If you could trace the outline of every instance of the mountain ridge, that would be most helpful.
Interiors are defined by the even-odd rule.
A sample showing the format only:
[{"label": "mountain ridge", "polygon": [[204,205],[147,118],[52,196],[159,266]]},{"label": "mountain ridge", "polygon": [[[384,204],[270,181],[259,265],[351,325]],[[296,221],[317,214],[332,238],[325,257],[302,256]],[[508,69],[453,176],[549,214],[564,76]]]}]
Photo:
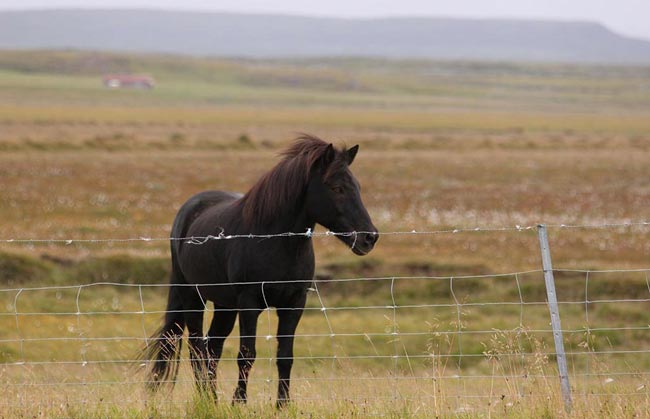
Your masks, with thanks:
[{"label": "mountain ridge", "polygon": [[254,58],[289,58],[339,56],[457,60],[620,64],[650,64],[650,42],[618,35],[600,23],[585,21],[565,21],[420,17],[344,18],[273,14],[245,14],[221,12],[197,12],[137,9],[102,10],[88,9],[51,9],[31,11],[0,11],[0,49],[69,49],[184,54],[188,55]]}]

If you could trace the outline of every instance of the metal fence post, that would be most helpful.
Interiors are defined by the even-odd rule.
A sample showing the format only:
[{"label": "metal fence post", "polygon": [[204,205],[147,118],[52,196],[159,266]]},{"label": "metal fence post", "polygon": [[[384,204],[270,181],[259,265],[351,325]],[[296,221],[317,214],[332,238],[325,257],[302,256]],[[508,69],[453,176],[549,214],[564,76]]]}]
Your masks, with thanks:
[{"label": "metal fence post", "polygon": [[538,226],[538,234],[542,258],[542,263],[552,327],[557,361],[559,373],[562,394],[566,411],[570,413],[572,406],[571,392],[569,382],[566,356],[563,341],[563,336],[555,287],[553,271],[547,232],[544,223]]}]

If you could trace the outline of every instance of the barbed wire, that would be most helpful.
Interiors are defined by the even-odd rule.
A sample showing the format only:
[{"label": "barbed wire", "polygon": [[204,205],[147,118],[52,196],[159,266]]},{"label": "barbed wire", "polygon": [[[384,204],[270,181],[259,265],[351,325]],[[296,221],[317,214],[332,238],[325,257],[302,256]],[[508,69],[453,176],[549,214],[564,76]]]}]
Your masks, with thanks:
[{"label": "barbed wire", "polygon": [[[389,353],[385,354],[365,353],[350,355],[341,354],[333,355],[317,355],[311,354],[307,356],[296,355],[292,357],[273,357],[256,356],[256,361],[262,361],[271,360],[273,361],[291,359],[295,361],[364,360],[390,360],[394,359],[413,360],[417,360],[430,359],[435,356],[437,358],[479,358],[484,359],[488,356],[483,353],[471,353],[427,354],[396,355]],[[33,366],[56,365],[78,365],[85,366],[91,364],[99,365],[102,364],[141,364],[143,367],[149,363],[136,359],[126,359],[124,360],[64,361],[29,361],[28,364]],[[568,351],[565,355],[576,356],[615,355],[627,355],[650,354],[650,349],[643,350],[605,350],[596,352],[584,351]],[[499,353],[499,357],[515,357],[554,356],[557,354],[551,350],[544,352],[511,352]],[[233,356],[222,356],[219,362],[236,362],[237,358],[236,354]],[[14,363],[6,363],[5,366],[23,366],[28,362],[16,362]],[[191,359],[202,361],[209,361],[209,358],[195,357]]]},{"label": "barbed wire", "polygon": [[324,278],[302,279],[292,279],[272,281],[244,281],[221,283],[189,284],[185,283],[180,284],[160,283],[148,283],[142,284],[113,282],[105,281],[73,285],[59,285],[35,287],[3,288],[0,292],[15,292],[20,290],[29,291],[58,290],[85,288],[100,286],[109,286],[133,288],[143,287],[145,288],[194,287],[221,287],[270,284],[280,285],[287,284],[338,283],[368,281],[379,281],[404,280],[422,279],[427,280],[443,280],[447,281],[452,278],[460,280],[465,279],[498,278],[511,277],[517,275],[522,275],[542,272],[541,269],[508,273],[484,274],[470,275],[446,276],[430,276],[422,275],[406,276],[402,275],[390,276],[365,277],[349,278]]},{"label": "barbed wire", "polygon": [[[469,374],[462,376],[451,375],[445,376],[435,376],[436,379],[442,380],[457,381],[463,379],[477,380],[486,379],[517,379],[556,378],[555,374],[534,374]],[[300,382],[350,382],[351,380],[358,381],[385,381],[387,377],[381,376],[357,376],[342,375],[335,377],[293,377],[291,381]],[[69,381],[64,384],[68,385],[118,385],[122,384],[129,385],[140,385],[149,384],[152,382],[141,379],[131,379],[122,381],[112,380],[99,380],[91,382],[73,381]],[[642,372],[638,373],[628,372],[603,372],[601,373],[575,373],[573,377],[623,377],[632,375],[635,376],[649,376],[650,372]],[[399,381],[429,380],[435,377],[428,375],[419,375],[404,375],[390,378]],[[7,387],[40,386],[61,385],[61,382],[42,382],[38,383],[8,383]],[[168,380],[157,381],[161,384],[193,384],[194,380],[180,378],[174,381]],[[262,382],[267,383],[270,379],[252,376],[248,378],[250,383]],[[189,358],[182,358],[181,361],[189,361]],[[258,360],[263,361],[267,359],[257,357]],[[277,379],[272,379],[272,381],[277,381]]]},{"label": "barbed wire", "polygon": [[[401,395],[396,406],[394,396],[376,395],[371,399],[364,395],[348,394],[336,396],[338,403],[331,412],[323,411],[323,404],[333,402],[324,394],[295,395],[291,398],[305,407],[300,408],[301,413],[306,409],[315,409],[313,416],[334,416],[341,411],[350,416],[371,417],[386,417],[395,410],[402,416],[425,417],[433,417],[440,411],[448,412],[447,416],[460,416],[465,417],[484,416],[489,412],[496,412],[505,416],[512,412],[515,417],[522,413],[522,404],[534,401],[534,396],[522,394],[471,394],[456,392],[445,394],[446,398],[456,402],[443,410],[439,405],[441,396],[422,391],[415,395]],[[52,398],[57,402],[44,402],[37,399],[27,402],[39,411],[45,411],[54,407],[59,409],[54,416],[69,417],[70,406],[82,406],[73,412],[91,412],[87,416],[120,417],[125,413],[108,407],[104,396],[87,395],[74,397],[58,395]],[[157,398],[154,404],[137,394],[120,396],[120,405],[130,404],[131,408],[128,412],[133,415],[141,409],[145,414],[149,412],[151,417],[184,417],[196,409],[197,399],[189,397],[185,399]],[[633,400],[642,406],[647,393],[643,391],[601,391],[581,394],[587,405],[596,399],[628,401]],[[249,397],[248,403],[250,407],[244,411],[250,415],[249,410],[258,414],[259,409],[268,409],[269,402],[268,395]],[[201,413],[209,412],[220,417],[243,416],[238,407],[217,407],[212,411],[207,409]],[[7,409],[16,408],[17,404],[15,400],[4,402],[0,401],[0,407]],[[90,387],[106,384],[111,387],[120,383],[91,383]],[[230,395],[220,390],[217,392],[219,399],[226,398]],[[594,404],[585,411],[602,413]],[[630,412],[634,409],[621,407],[617,412]],[[408,405],[418,406],[411,411],[404,406]],[[128,383],[132,385],[142,385],[147,383]],[[589,416],[600,417],[597,413]],[[532,409],[523,411],[529,414]],[[93,406],[98,411],[92,411]],[[56,387],[56,383],[50,385]]]},{"label": "barbed wire", "polygon": [[[493,411],[509,413],[513,410],[515,417],[521,410],[514,410],[516,405],[527,400],[532,400],[532,396],[519,394],[515,395],[479,394],[466,394],[455,392],[445,395],[448,399],[470,403],[466,405],[456,405],[456,410],[450,408],[448,416],[455,416],[472,417],[488,411]],[[364,412],[363,417],[385,417],[387,407],[397,408],[402,416],[410,413],[402,407],[394,405],[394,398],[390,396],[376,396],[369,400],[367,396],[361,395],[347,394],[336,399],[352,407],[351,412]],[[196,403],[196,399],[188,398],[184,400],[176,400],[166,399],[156,400],[154,417],[161,416],[165,417],[184,416],[190,411]],[[414,412],[420,415],[413,417],[432,417],[436,411],[431,408],[441,396],[422,392],[414,396],[400,396],[399,401],[407,403],[413,403],[419,406]],[[621,391],[587,392],[579,396],[590,399],[606,397],[610,399],[628,400],[632,398],[647,398],[647,392]],[[56,400],[62,407],[75,405],[88,407],[92,404],[102,405],[106,403],[103,397],[86,396],[73,397],[57,396]],[[322,403],[333,401],[324,395],[297,395],[291,399],[311,407],[322,407]],[[122,396],[122,402],[134,403],[137,408],[147,409],[148,403],[139,395]],[[269,401],[267,397],[249,397],[248,403],[253,405],[252,409],[265,408]],[[50,403],[44,403],[37,401],[33,401],[33,406],[38,407],[42,411],[46,407],[52,407]],[[104,405],[106,413],[100,417],[121,417]],[[7,408],[16,407],[16,402],[0,402],[0,406]],[[234,414],[226,407],[224,411],[215,410],[222,415]],[[373,407],[370,401],[378,401],[380,405]],[[219,391],[220,398],[230,396]],[[104,383],[89,383],[89,385],[100,385]],[[336,416],[331,414],[322,414],[322,416]],[[108,385],[116,385],[120,383],[106,383]],[[347,409],[343,411],[353,416]],[[620,410],[630,412],[629,408]],[[129,383],[142,385],[147,383]],[[427,410],[422,408],[427,405]],[[240,413],[235,408],[234,412]]]},{"label": "barbed wire", "polygon": [[[376,281],[409,280],[432,280],[439,281],[499,278],[513,278],[526,275],[543,273],[543,269],[531,269],[522,271],[487,274],[463,275],[436,276],[424,275],[403,275],[345,278],[330,278],[292,279],[272,281],[244,281],[197,284],[179,283],[181,284],[161,283],[127,283],[104,281],[82,284],[27,287],[0,288],[0,292],[39,291],[65,290],[106,286],[133,288],[153,288],[212,287],[250,286],[266,284],[282,285],[297,284],[319,284]],[[646,268],[598,270],[594,269],[554,268],[552,272],[561,273],[640,273],[645,272],[650,273],[650,267]],[[315,288],[308,288],[308,291],[315,291]]]},{"label": "barbed wire", "polygon": [[[130,336],[98,337],[88,338],[71,336],[69,337],[18,338],[10,339],[0,339],[0,343],[35,342],[78,341],[89,339],[100,342],[105,341],[137,341],[150,342],[164,339],[165,338]],[[368,338],[381,337],[394,337],[396,332],[364,332],[354,333],[348,332],[336,333],[332,332],[330,333],[297,333],[292,335],[260,334],[247,336],[243,335],[239,337],[249,337],[269,340],[273,338],[293,337],[298,338],[358,337]],[[638,331],[650,331],[650,325],[644,325],[642,326],[602,327],[588,328],[564,328],[560,330],[564,333],[571,334],[584,333],[588,331],[593,332]],[[462,333],[472,335],[493,334],[500,329],[492,329],[488,330],[463,330]],[[431,336],[432,332],[397,332],[398,336],[406,337]],[[553,333],[553,329],[542,329],[532,328],[525,331],[529,333],[542,334],[548,334]],[[436,331],[435,334],[441,336],[458,334],[458,331]],[[147,312],[143,314],[155,314],[159,312]],[[142,313],[130,313],[133,315]],[[81,313],[82,316],[88,313]],[[104,313],[108,315],[112,313]]]},{"label": "barbed wire", "polygon": [[[376,234],[380,236],[429,235],[488,232],[516,232],[535,231],[540,224],[533,225],[521,225],[497,227],[491,226],[461,227],[436,230],[425,230],[415,229],[400,231],[386,231],[382,232],[366,231],[354,231],[336,232],[332,231],[318,232],[308,229],[304,232],[284,232],[272,234],[227,234],[224,229],[216,235],[178,237],[152,237],[142,236],[136,237],[91,239],[77,238],[6,238],[0,239],[0,243],[11,244],[60,244],[71,245],[76,243],[85,244],[119,243],[138,242],[154,242],[183,241],[189,244],[201,245],[211,241],[243,239],[265,239],[291,237],[317,238],[322,237],[351,237],[360,234]],[[624,228],[650,226],[650,221],[631,221],[627,222],[592,224],[545,224],[548,229],[591,229]]]}]

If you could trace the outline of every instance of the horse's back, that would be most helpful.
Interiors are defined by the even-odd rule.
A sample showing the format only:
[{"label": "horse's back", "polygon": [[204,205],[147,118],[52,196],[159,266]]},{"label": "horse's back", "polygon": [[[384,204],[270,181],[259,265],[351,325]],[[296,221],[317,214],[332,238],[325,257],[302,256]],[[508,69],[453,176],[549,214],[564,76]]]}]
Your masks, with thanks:
[{"label": "horse's back", "polygon": [[[210,190],[198,193],[187,200],[178,211],[173,224],[171,235],[174,238],[181,238],[186,237],[192,223],[203,214],[206,210],[213,209],[229,205],[233,202],[241,198],[241,194],[231,192]],[[172,251],[178,251],[179,241],[172,241]]]}]

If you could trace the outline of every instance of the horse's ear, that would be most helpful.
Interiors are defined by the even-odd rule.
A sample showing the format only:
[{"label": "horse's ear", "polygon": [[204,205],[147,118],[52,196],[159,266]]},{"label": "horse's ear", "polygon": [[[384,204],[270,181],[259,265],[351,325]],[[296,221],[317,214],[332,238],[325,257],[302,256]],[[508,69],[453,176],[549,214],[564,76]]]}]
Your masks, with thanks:
[{"label": "horse's ear", "polygon": [[359,149],[359,145],[355,145],[346,151],[348,165],[352,164]]}]

